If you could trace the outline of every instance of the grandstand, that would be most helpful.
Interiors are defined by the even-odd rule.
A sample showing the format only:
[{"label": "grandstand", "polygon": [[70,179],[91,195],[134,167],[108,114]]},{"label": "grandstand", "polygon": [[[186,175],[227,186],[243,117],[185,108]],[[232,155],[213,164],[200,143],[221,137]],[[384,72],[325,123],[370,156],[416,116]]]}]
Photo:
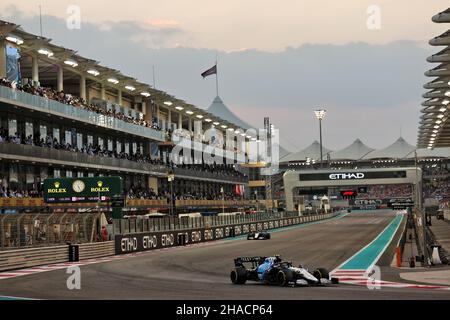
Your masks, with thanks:
[{"label": "grandstand", "polygon": [[[247,175],[236,167],[238,156],[246,156],[246,145],[256,140],[254,133],[246,133],[247,125],[235,119],[226,119],[212,111],[206,111],[111,68],[102,65],[96,60],[80,56],[76,51],[53,44],[51,40],[27,32],[18,25],[5,21],[0,21],[0,158],[0,196],[4,198],[40,198],[42,194],[42,181],[47,178],[111,176],[121,176],[124,182],[124,192],[132,200],[156,200],[139,202],[142,208],[159,206],[171,197],[180,201],[190,201],[189,206],[219,200],[220,205],[241,206],[246,197]],[[200,158],[189,164],[172,164],[170,154],[174,146],[174,138],[184,137],[198,141],[203,149],[214,141],[215,161],[207,163]],[[216,137],[224,137],[232,133],[244,143],[229,147]],[[175,176],[172,193],[167,177],[169,170],[173,170]],[[183,154],[184,159],[194,156],[194,150],[189,149],[190,155]],[[203,133],[210,129],[214,131],[213,138]]]},{"label": "grandstand", "polygon": [[[444,33],[430,40],[429,43],[432,46],[445,47],[440,51],[427,58],[427,61],[431,63],[439,63],[439,65],[424,73],[426,76],[436,78],[424,85],[424,88],[430,90],[423,95],[427,100],[422,103],[422,114],[419,127],[418,140],[417,144],[419,148],[427,148],[431,149],[443,147],[450,147],[450,127],[449,116],[450,94],[449,86],[450,84],[450,72],[449,67],[450,58],[449,53],[450,37],[450,33],[447,29]],[[450,9],[448,9],[432,17],[432,21],[436,23],[450,23]]]}]

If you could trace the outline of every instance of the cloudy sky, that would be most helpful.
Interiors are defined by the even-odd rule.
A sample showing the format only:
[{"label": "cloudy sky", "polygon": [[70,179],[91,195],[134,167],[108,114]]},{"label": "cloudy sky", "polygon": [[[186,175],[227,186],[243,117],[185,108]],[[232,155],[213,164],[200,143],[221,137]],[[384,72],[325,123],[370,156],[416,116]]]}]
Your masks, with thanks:
[{"label": "cloudy sky", "polygon": [[[27,31],[39,34],[39,3],[43,10],[43,35],[60,44],[145,82],[152,84],[152,65],[156,70],[156,87],[202,108],[207,108],[215,96],[215,82],[213,76],[202,80],[200,73],[213,65],[217,53],[221,97],[231,110],[251,124],[260,127],[266,115],[281,129],[282,140],[287,147],[294,150],[305,147],[318,137],[318,125],[312,111],[320,106],[328,110],[324,125],[324,145],[335,150],[346,146],[358,137],[371,147],[379,148],[388,145],[402,134],[410,143],[415,144],[424,84],[428,80],[422,73],[431,67],[424,59],[440,49],[428,47],[427,40],[448,30],[444,25],[431,23],[431,16],[447,8],[448,0],[404,0],[288,0],[278,1],[256,0],[159,0],[130,0],[124,1],[88,0],[25,0],[17,1],[3,0],[0,4],[0,18],[19,24]],[[67,22],[73,22],[74,4],[80,13],[80,29],[68,29]]]}]

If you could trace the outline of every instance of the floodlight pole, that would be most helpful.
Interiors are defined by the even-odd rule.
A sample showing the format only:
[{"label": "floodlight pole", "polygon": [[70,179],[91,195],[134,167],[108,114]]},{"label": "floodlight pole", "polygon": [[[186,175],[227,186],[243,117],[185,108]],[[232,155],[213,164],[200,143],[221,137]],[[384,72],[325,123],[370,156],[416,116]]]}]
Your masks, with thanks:
[{"label": "floodlight pole", "polygon": [[316,111],[314,112],[316,117],[319,121],[319,125],[320,143],[320,152],[321,168],[323,168],[323,152],[322,133],[322,121],[325,116],[326,112],[326,110],[322,109],[318,110],[314,110]]},{"label": "floodlight pole", "polygon": [[319,118],[319,123],[320,139],[320,154],[321,164],[321,168],[323,168],[323,155],[322,138],[322,118]]},{"label": "floodlight pole", "polygon": [[424,258],[423,265],[429,266],[430,257],[427,244],[427,228],[426,213],[424,208],[422,205],[422,197],[423,193],[422,186],[422,171],[419,178],[419,171],[417,155],[417,151],[415,151],[415,171],[416,175],[415,188],[415,200],[416,211],[417,213],[417,208],[420,213],[420,217],[422,221],[422,227],[421,225],[422,230],[423,252]]}]

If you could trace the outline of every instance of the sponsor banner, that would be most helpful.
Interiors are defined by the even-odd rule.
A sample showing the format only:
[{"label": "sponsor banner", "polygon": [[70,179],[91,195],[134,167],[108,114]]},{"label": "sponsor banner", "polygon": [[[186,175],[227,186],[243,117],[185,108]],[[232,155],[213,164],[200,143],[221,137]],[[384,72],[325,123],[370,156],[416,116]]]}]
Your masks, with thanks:
[{"label": "sponsor banner", "polygon": [[81,177],[79,178],[59,178],[45,179],[43,184],[44,200],[47,203],[68,203],[91,202],[106,202],[112,200],[113,197],[121,195],[122,191],[122,177]]},{"label": "sponsor banner", "polygon": [[389,199],[389,201],[387,204],[388,207],[394,209],[406,209],[414,206],[414,202],[412,198],[392,198],[394,199]]},{"label": "sponsor banner", "polygon": [[355,210],[356,208],[365,210],[370,209],[380,209],[384,208],[403,209],[414,206],[414,202],[412,198],[407,197],[405,198],[397,198],[375,199],[350,199],[349,203]]},{"label": "sponsor banner", "polygon": [[365,171],[357,172],[359,171],[343,172],[315,173],[303,173],[299,174],[299,181],[325,181],[348,180],[353,180],[376,179],[387,179],[402,178],[406,178],[406,170],[400,170],[398,171]]},{"label": "sponsor banner", "polygon": [[[269,220],[264,221],[227,226],[191,229],[187,230],[160,231],[129,234],[115,236],[115,254],[124,254],[171,247],[187,245],[208,241],[218,240],[229,237],[237,236],[251,232],[262,231],[306,222],[299,218],[287,218],[283,219]],[[315,217],[319,220],[332,217],[332,214],[322,215]]]}]

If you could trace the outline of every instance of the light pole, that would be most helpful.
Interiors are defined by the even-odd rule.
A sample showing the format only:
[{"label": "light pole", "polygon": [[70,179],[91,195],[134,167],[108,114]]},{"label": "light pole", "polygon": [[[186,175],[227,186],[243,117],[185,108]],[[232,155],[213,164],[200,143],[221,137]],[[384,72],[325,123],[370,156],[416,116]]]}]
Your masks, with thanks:
[{"label": "light pole", "polygon": [[222,197],[222,213],[226,212],[225,211],[225,202],[224,193],[224,189],[222,186],[220,190],[221,191]]},{"label": "light pole", "polygon": [[416,212],[419,211],[422,225],[421,227],[422,231],[423,251],[424,258],[423,265],[429,266],[429,260],[430,260],[427,242],[426,212],[422,205],[422,174],[420,171],[420,178],[419,175],[419,170],[417,156],[417,151],[415,151],[415,167],[416,179],[414,187],[415,201]]},{"label": "light pole", "polygon": [[170,216],[173,216],[174,212],[173,204],[173,181],[175,177],[174,172],[171,170],[170,170],[167,175],[168,182],[170,183],[170,206],[169,208],[170,212]]},{"label": "light pole", "polygon": [[323,154],[322,135],[322,121],[324,118],[326,114],[326,110],[322,109],[321,109],[313,111],[315,112],[316,119],[317,118],[319,121],[320,141],[320,152],[321,168],[323,168]]}]

